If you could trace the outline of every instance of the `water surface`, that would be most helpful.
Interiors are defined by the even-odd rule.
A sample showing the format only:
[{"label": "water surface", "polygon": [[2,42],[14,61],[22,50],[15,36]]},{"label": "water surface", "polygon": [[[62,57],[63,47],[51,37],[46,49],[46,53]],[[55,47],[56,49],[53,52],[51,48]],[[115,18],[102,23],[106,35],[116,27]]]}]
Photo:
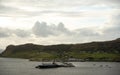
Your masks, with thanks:
[{"label": "water surface", "polygon": [[114,62],[71,62],[77,67],[67,68],[62,68],[46,69],[37,69],[34,67],[38,65],[41,64],[41,62],[37,62],[29,61],[25,59],[21,59],[9,58],[0,58],[0,75],[120,75],[120,63]]}]

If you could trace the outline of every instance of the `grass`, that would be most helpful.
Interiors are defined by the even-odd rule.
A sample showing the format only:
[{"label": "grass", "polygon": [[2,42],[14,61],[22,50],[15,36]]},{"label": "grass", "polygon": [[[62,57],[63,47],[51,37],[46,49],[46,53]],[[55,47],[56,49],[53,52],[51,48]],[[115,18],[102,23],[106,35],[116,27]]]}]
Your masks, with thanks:
[{"label": "grass", "polygon": [[68,59],[69,58],[72,58],[70,57],[74,58],[85,59],[89,59],[91,61],[120,61],[120,54],[108,53],[96,53],[98,52],[94,53],[83,53],[71,52],[63,53],[63,54],[61,57],[59,53],[51,53],[45,52],[31,51],[28,53],[27,51],[25,52],[18,52],[7,56],[7,57],[20,58],[25,58],[35,61],[40,61],[45,60],[49,61],[55,59],[66,59],[66,55]]},{"label": "grass", "polygon": [[101,61],[104,60],[113,61],[117,60],[115,61],[120,60],[120,54],[108,53],[69,53],[69,56],[75,58],[85,59],[89,59],[95,61]]}]

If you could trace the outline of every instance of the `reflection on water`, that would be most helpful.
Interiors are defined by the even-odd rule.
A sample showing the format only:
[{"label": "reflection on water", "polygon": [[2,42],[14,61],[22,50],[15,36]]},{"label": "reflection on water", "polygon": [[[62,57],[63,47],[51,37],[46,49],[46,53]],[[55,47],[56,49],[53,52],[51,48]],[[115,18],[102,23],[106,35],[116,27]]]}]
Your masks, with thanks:
[{"label": "reflection on water", "polygon": [[7,58],[0,58],[0,75],[120,75],[120,63],[112,62],[71,62],[77,67],[66,68],[62,68],[46,69],[37,69],[34,67],[38,65],[42,63],[40,62],[34,62],[23,59],[19,59]]}]

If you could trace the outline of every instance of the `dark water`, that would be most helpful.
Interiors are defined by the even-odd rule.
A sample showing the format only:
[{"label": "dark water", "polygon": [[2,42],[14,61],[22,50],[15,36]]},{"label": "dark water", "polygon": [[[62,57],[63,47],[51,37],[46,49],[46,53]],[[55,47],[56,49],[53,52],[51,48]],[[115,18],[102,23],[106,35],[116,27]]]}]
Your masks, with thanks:
[{"label": "dark water", "polygon": [[112,62],[71,62],[77,67],[67,68],[62,68],[46,69],[39,69],[33,68],[36,66],[42,63],[40,62],[34,62],[23,59],[19,59],[7,58],[0,58],[0,75],[120,75],[120,63]]}]

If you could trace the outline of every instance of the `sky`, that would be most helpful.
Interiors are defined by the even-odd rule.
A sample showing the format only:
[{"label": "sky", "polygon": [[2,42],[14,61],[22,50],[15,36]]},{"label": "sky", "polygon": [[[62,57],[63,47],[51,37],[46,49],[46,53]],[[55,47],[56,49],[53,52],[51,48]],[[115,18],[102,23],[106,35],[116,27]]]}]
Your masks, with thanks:
[{"label": "sky", "polygon": [[11,44],[16,45],[28,43],[40,44],[41,45],[61,44],[70,44],[83,43],[95,41],[99,41],[112,40],[118,38],[120,38],[120,0],[0,0],[0,49],[5,49],[6,47],[7,46]]}]

